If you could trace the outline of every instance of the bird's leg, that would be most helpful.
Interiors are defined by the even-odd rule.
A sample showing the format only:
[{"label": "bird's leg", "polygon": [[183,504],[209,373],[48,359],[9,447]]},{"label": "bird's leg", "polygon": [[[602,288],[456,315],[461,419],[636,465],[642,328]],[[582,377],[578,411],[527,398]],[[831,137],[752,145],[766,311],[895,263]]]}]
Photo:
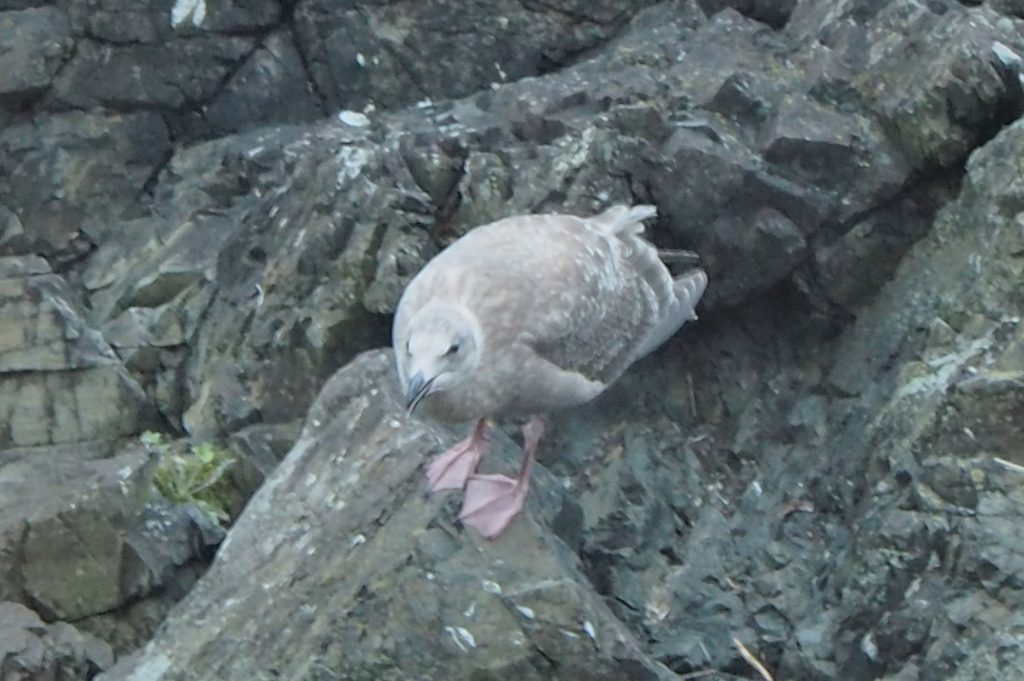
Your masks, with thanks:
[{"label": "bird's leg", "polygon": [[477,423],[471,435],[435,458],[427,467],[427,476],[430,483],[429,491],[435,491],[449,489],[462,489],[466,484],[467,478],[474,472],[487,445],[486,433],[487,421],[482,418]]},{"label": "bird's leg", "polygon": [[480,532],[485,538],[492,539],[502,533],[523,507],[529,487],[529,480],[537,448],[545,429],[545,422],[538,416],[534,416],[522,429],[524,440],[522,465],[517,478],[513,479],[503,475],[471,475],[466,485],[465,499],[460,514],[462,522]]}]

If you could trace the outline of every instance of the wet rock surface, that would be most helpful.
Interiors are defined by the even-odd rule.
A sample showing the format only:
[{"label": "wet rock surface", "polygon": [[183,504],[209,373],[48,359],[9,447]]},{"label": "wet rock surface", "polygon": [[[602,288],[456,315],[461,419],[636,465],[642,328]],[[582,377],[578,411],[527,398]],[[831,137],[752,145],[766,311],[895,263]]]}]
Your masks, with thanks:
[{"label": "wet rock surface", "polygon": [[[525,678],[596,679],[759,678],[741,647],[780,679],[1022,679],[1022,437],[1024,226],[1021,9],[1011,2],[791,1],[580,3],[319,2],[0,3],[0,470],[0,667],[3,678],[208,679],[251,679],[271,672],[290,679]],[[496,542],[482,542],[454,521],[460,495],[425,496],[422,462],[463,434],[406,418],[395,400],[388,352],[389,317],[405,284],[437,251],[474,225],[522,211],[594,212],[616,201],[654,202],[660,214],[647,232],[662,247],[696,249],[712,278],[700,319],[591,405],[553,418],[526,515]],[[152,491],[163,449],[139,444],[148,428],[232,446],[233,524],[208,572],[205,566],[226,534],[193,506],[169,502]],[[513,468],[516,447],[499,433],[488,470]]]}]

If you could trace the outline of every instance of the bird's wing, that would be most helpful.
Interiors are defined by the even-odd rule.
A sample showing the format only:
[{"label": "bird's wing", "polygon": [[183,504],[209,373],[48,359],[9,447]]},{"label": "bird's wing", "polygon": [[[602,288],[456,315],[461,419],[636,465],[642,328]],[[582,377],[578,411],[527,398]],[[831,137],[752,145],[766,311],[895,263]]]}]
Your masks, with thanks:
[{"label": "bird's wing", "polygon": [[658,323],[651,329],[638,350],[636,359],[640,359],[656,349],[671,337],[685,322],[697,319],[695,308],[708,284],[708,277],[704,270],[697,268],[672,281],[673,300],[663,308]]},{"label": "bird's wing", "polygon": [[647,319],[652,324],[630,360],[636,361],[659,347],[687,321],[697,319],[695,308],[708,285],[708,277],[702,269],[696,268],[673,280],[665,264],[668,259],[696,259],[698,254],[686,250],[659,251],[642,237],[643,227],[642,221],[655,216],[655,206],[642,205],[630,207],[617,205],[590,220],[604,231],[615,235],[623,246],[626,263],[624,269],[638,277],[654,296],[655,302]]},{"label": "bird's wing", "polygon": [[477,308],[486,310],[484,316],[499,323],[491,330],[496,339],[524,343],[560,370],[578,374],[591,382],[606,384],[618,377],[636,358],[647,337],[675,301],[671,277],[657,257],[656,249],[640,237],[640,221],[655,214],[653,207],[615,207],[591,220],[561,215],[533,215],[510,218],[475,230],[465,237],[452,258],[484,259],[485,282],[477,285]]}]

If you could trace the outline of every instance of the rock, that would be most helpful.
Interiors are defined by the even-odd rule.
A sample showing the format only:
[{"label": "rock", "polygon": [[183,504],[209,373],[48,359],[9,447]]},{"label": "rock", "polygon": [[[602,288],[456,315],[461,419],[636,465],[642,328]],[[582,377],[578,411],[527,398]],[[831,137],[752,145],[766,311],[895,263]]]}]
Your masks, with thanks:
[{"label": "rock", "polygon": [[[842,601],[870,622],[873,613],[904,612],[902,616],[884,615],[873,636],[879,648],[877,664],[893,673],[905,666],[926,674],[998,676],[1009,673],[1021,644],[1012,631],[1022,595],[1010,576],[1020,568],[1018,541],[1004,532],[1003,523],[1019,522],[1019,486],[1012,481],[1021,475],[1015,443],[1021,434],[1013,413],[1018,401],[1017,377],[1024,366],[1020,352],[1020,301],[1017,284],[1024,268],[1018,256],[1021,235],[1016,227],[1024,186],[1008,164],[1024,147],[1024,127],[1017,121],[971,157],[960,197],[938,215],[930,234],[904,259],[894,277],[840,342],[830,380],[847,391],[860,391],[864,401],[881,401],[865,433],[862,425],[850,423],[872,452],[864,458],[889,471],[867,487],[871,497],[859,522],[864,534],[856,555],[846,556],[844,587],[851,595]],[[1001,659],[976,654],[970,640],[1006,640],[1008,655]],[[903,661],[901,642],[920,643],[922,654]],[[912,612],[896,609],[884,594],[900,593]],[[956,558],[944,552],[943,546],[957,546]],[[899,663],[883,663],[892,651]],[[845,664],[864,664],[853,655]],[[869,383],[854,376],[874,376]],[[941,279],[941,288],[927,285]]]},{"label": "rock", "polygon": [[[1001,41],[1021,51],[1019,26],[1008,31],[999,16],[982,8],[965,14],[952,13],[935,22],[934,27],[920,38],[920,45],[954,44],[959,47],[955,51],[926,53],[914,69],[894,69],[890,66],[897,61],[905,62],[905,41],[876,63],[864,85],[879,95],[877,108],[884,123],[891,128],[910,158],[920,166],[929,162],[946,165],[963,156],[994,130],[1019,116],[1023,107],[1019,68],[1008,73],[997,67],[992,50],[995,43]],[[916,25],[909,30],[921,31]]]},{"label": "rock", "polygon": [[269,425],[257,424],[243,428],[232,434],[231,440],[232,450],[239,454],[239,460],[232,473],[237,487],[245,492],[247,497],[257,490],[270,475],[287,453],[298,438],[302,424],[299,419],[290,423]]},{"label": "rock", "polygon": [[944,182],[941,178],[908,191],[890,204],[886,210],[867,215],[833,241],[826,238],[819,239],[811,268],[814,272],[804,275],[816,279],[807,287],[822,292],[832,303],[851,308],[866,301],[889,279],[908,247],[926,234],[939,208],[949,196],[958,190],[959,175],[950,174]]},{"label": "rock", "polygon": [[32,98],[37,96],[49,86],[54,76],[73,46],[68,19],[64,12],[55,7],[41,7],[14,11],[0,11],[0,44],[6,46],[0,60],[0,106],[16,110]]},{"label": "rock", "polygon": [[739,267],[746,260],[745,255],[759,251],[772,252],[776,257],[748,265],[742,278],[726,283],[718,290],[718,297],[725,302],[737,302],[743,298],[743,294],[735,290],[738,284],[750,285],[753,281],[760,287],[765,288],[786,278],[796,266],[807,257],[807,244],[799,228],[783,214],[769,207],[753,213],[719,218],[713,225],[714,233],[720,245],[721,260],[717,261],[720,267]]},{"label": "rock", "polygon": [[[3,544],[0,553],[4,558],[2,594],[8,599],[23,593],[30,603],[49,619],[77,620],[114,609],[139,591],[133,589],[123,593],[121,579],[126,550],[124,532],[147,500],[150,470],[146,467],[149,457],[143,452],[96,460],[79,460],[75,452],[52,452],[44,466],[39,459],[46,454],[29,455],[4,466],[0,483],[5,490]],[[48,503],[40,503],[39,496],[46,494]]]},{"label": "rock", "polygon": [[[869,106],[808,95],[822,75],[805,67],[784,78],[792,49],[763,25],[726,8],[707,21],[693,5],[659,5],[639,14],[608,49],[557,73],[509,84],[444,106],[425,105],[395,113],[350,114],[305,130],[292,127],[242,134],[180,150],[153,187],[153,207],[142,217],[93,229],[90,237],[100,244],[82,273],[97,324],[115,336],[111,340],[170,422],[204,438],[265,420],[281,424],[302,417],[320,382],[358,350],[386,342],[387,320],[404,285],[431,256],[470,226],[513,212],[554,209],[592,212],[611,201],[646,194],[659,205],[661,221],[650,230],[659,245],[695,248],[719,284],[709,292],[708,305],[736,304],[786,283],[791,276],[827,327],[835,327],[833,305],[849,305],[878,289],[880,271],[889,271],[926,226],[926,219],[906,223],[897,206],[916,211],[919,197],[944,196],[947,179],[913,185],[913,170],[886,130],[872,123]],[[813,40],[799,59],[809,63],[820,47]],[[810,24],[810,9],[803,8],[794,29]]]},{"label": "rock", "polygon": [[[19,220],[23,234],[19,238],[33,251],[49,255],[65,250],[81,229],[89,233],[96,224],[119,218],[139,194],[148,179],[165,160],[170,148],[167,128],[159,115],[148,113],[109,116],[90,113],[69,112],[45,116],[36,122],[11,125],[0,133],[0,200]],[[29,253],[22,247],[17,254]]]},{"label": "rock", "polygon": [[0,409],[0,448],[114,438],[135,432],[152,422],[153,413],[141,389],[120,364],[116,356],[99,333],[87,325],[72,292],[61,278],[49,272],[45,262],[37,258],[0,258]]},{"label": "rock", "polygon": [[988,0],[987,5],[1002,13],[1019,18],[1024,18],[1024,5],[1018,0]]},{"label": "rock", "polygon": [[38,275],[46,275],[51,273],[51,269],[48,263],[44,258],[37,256],[24,256],[22,257],[4,257],[0,258],[0,279],[7,279],[28,277]]},{"label": "rock", "polygon": [[157,108],[176,110],[191,102],[208,101],[220,87],[220,83],[231,73],[233,63],[241,61],[253,48],[253,39],[242,36],[197,35],[187,40],[171,40],[161,43],[115,45],[82,39],[78,43],[75,54],[54,81],[52,91],[48,96],[46,106],[57,108],[82,108],[103,107],[141,110]]},{"label": "rock", "polygon": [[[912,167],[918,172],[930,166],[949,166],[990,137],[1000,127],[1020,115],[1022,104],[1019,68],[1002,64],[992,49],[999,43],[1014,53],[1021,53],[1019,26],[986,7],[941,9],[901,2],[884,2],[869,12],[857,13],[852,2],[837,7],[835,3],[805,2],[794,12],[792,31],[825,32],[827,49],[819,51],[812,69],[821,75],[813,88],[823,100],[854,101],[872,110]],[[865,37],[863,25],[870,26],[870,35]],[[953,46],[950,50],[938,49],[939,45]],[[847,17],[839,24],[835,17]]]},{"label": "rock", "polygon": [[52,678],[88,680],[113,663],[113,653],[107,644],[65,623],[45,624],[34,612],[17,603],[0,602],[0,677],[11,680]]},{"label": "rock", "polygon": [[23,226],[18,216],[5,207],[0,206],[0,243],[0,254],[7,255],[30,252],[32,248],[25,234]]},{"label": "rock", "polygon": [[[116,336],[113,344],[172,423],[204,436],[246,426],[264,414],[284,422],[301,417],[320,381],[358,350],[385,341],[388,314],[403,286],[424,262],[464,229],[511,212],[549,209],[590,211],[648,188],[664,217],[651,232],[662,245],[697,248],[711,272],[736,272],[710,293],[709,304],[739,301],[777,285],[795,271],[807,273],[812,254],[829,267],[801,280],[813,300],[842,299],[878,280],[853,265],[839,266],[849,225],[835,220],[853,220],[903,191],[909,171],[899,154],[865,115],[809,98],[800,91],[816,77],[809,71],[795,84],[782,78],[786,49],[762,24],[725,9],[708,22],[693,5],[663,5],[641,13],[608,50],[545,78],[522,80],[444,107],[425,106],[394,114],[372,112],[353,127],[345,116],[310,131],[270,129],[181,150],[153,188],[153,208],[122,223],[93,223],[87,234],[100,247],[89,257],[82,281],[92,292],[93,322]],[[881,229],[863,230],[849,239],[868,253],[906,247],[914,237],[892,239]],[[244,92],[229,86],[218,101],[237,102]],[[287,52],[285,33],[276,32],[269,43]],[[833,151],[828,164],[814,163],[825,148]],[[233,311],[257,303],[251,319]],[[762,267],[736,267],[754,258]],[[299,246],[282,252],[284,242]]]},{"label": "rock", "polygon": [[698,4],[708,15],[712,15],[726,8],[730,7],[751,18],[765,23],[775,28],[780,28],[785,25],[794,9],[798,4],[797,0],[698,0]]},{"label": "rock", "polygon": [[140,600],[130,601],[114,611],[92,616],[76,624],[80,629],[108,644],[113,651],[116,660],[128,655],[150,640],[173,606],[183,598],[194,585],[204,571],[208,561],[203,559],[181,566],[176,570],[174,579],[163,588]]},{"label": "rock", "polygon": [[[169,426],[203,438],[227,436],[242,452],[230,480],[243,493],[262,486],[215,564],[148,649],[124,661],[113,676],[232,678],[271,668],[294,677],[401,678],[444,675],[459,657],[480,677],[630,678],[754,674],[734,636],[779,679],[1014,678],[1020,647],[1020,569],[1021,273],[1020,190],[1021,116],[1019,13],[1012,2],[839,1],[491,4],[270,2],[156,5],[103,1],[63,5],[76,46],[73,59],[17,111],[4,114],[0,223],[1,267],[18,310],[30,301],[23,282],[57,280],[77,331],[30,356],[97,357],[89,367],[19,370],[19,381],[127,370]],[[452,520],[457,502],[420,496],[424,455],[457,437],[399,414],[385,355],[369,354],[347,366],[309,414],[321,383],[362,351],[387,342],[389,315],[404,285],[431,256],[471,227],[519,211],[593,212],[618,201],[654,202],[660,214],[647,233],[660,247],[696,249],[713,280],[698,324],[642,363],[595,403],[553,418],[529,512],[506,543],[478,544]],[[149,505],[92,525],[60,506],[103,549],[71,551],[96,587],[57,588],[64,575],[38,544],[32,600],[10,569],[1,598],[64,614],[127,655],[201,575],[216,535],[202,532],[180,508]],[[0,476],[74,456],[82,467],[120,456],[109,442],[0,451]],[[92,470],[61,463],[29,488],[63,491],[62,470],[96,483]],[[487,469],[514,467],[505,437]],[[96,178],[86,194],[56,197],[79,177]],[[140,531],[140,517],[170,527],[156,538]],[[23,424],[46,433],[50,416],[41,409]],[[38,540],[65,536],[40,520]],[[301,421],[318,422],[291,448]],[[122,563],[104,562],[121,541]],[[321,105],[331,118],[307,123]]]},{"label": "rock", "polygon": [[0,460],[0,599],[19,601],[32,607],[48,621],[65,620],[114,644],[119,653],[135,648],[150,635],[168,609],[186,593],[202,563],[224,536],[221,529],[188,507],[167,502],[150,488],[156,460],[138,444],[133,447],[49,447],[0,452],[14,458]]},{"label": "rock", "polygon": [[289,32],[278,32],[270,35],[259,49],[255,50],[225,85],[214,96],[206,109],[204,118],[212,133],[220,135],[236,132],[263,124],[308,122],[322,116],[320,105],[307,80],[301,55]]},{"label": "rock", "polygon": [[907,181],[910,170],[903,158],[892,148],[882,131],[865,117],[843,113],[808,100],[786,97],[777,106],[774,117],[761,132],[761,143],[765,159],[777,168],[780,174],[798,183],[815,186],[838,199],[837,219],[842,222],[895,195]]},{"label": "rock", "polygon": [[[331,379],[312,408],[299,441],[246,508],[209,571],[151,644],[101,677],[107,681],[130,676],[139,668],[155,670],[153,678],[174,678],[183,673],[232,679],[274,666],[284,674],[301,676],[317,669],[347,678],[405,678],[413,668],[430,677],[442,673],[453,679],[518,674],[528,678],[603,678],[668,679],[672,675],[641,652],[639,646],[583,581],[571,553],[536,520],[558,506],[559,488],[541,474],[531,497],[531,511],[509,531],[508,541],[487,543],[453,527],[445,495],[425,496],[421,489],[423,456],[440,445],[439,432],[405,418],[396,390],[391,353],[379,351],[362,355]],[[503,443],[505,465],[513,465],[515,455]],[[226,656],[218,641],[234,641]],[[340,617],[349,623],[341,629],[333,624]],[[339,550],[323,550],[326,541]]]},{"label": "rock", "polygon": [[[504,542],[480,543],[450,523],[454,503],[420,495],[420,467],[428,451],[453,438],[402,417],[387,353],[364,354],[332,379],[311,411],[301,439],[249,505],[211,569],[149,647],[122,662],[105,678],[118,679],[138,668],[157,669],[157,678],[177,678],[187,669],[229,678],[277,663],[285,674],[306,673],[297,660],[348,678],[389,678],[465,656],[469,675],[486,644],[489,675],[502,676],[536,654],[563,661],[553,673],[599,676],[609,667],[601,647],[581,658],[560,632],[529,629],[540,621],[568,631],[584,611],[594,630],[630,631],[647,643],[626,645],[638,666],[616,674],[685,674],[708,668],[743,669],[734,635],[782,678],[914,678],[913,674],[1011,674],[1020,551],[1009,524],[1019,523],[1013,479],[1022,337],[1019,333],[1019,231],[1009,228],[1017,213],[1019,176],[1006,170],[1024,143],[1024,128],[1018,123],[973,157],[959,202],[947,207],[849,329],[833,342],[806,335],[785,299],[741,303],[735,320],[716,315],[633,372],[595,404],[558,418],[542,458],[556,477],[541,470],[529,513]],[[522,632],[525,642],[511,657],[490,638],[498,631]],[[1006,641],[1006,659],[972,652],[994,637]],[[253,650],[238,650],[226,661],[217,640],[253,640]],[[941,270],[957,284],[912,297]],[[938,315],[950,319],[922,338],[910,331]],[[535,578],[561,585],[533,601]],[[488,602],[482,579],[501,585],[501,598]],[[351,628],[323,625],[342,611]],[[842,391],[807,396],[830,382]],[[842,458],[821,457],[823,447],[845,452]],[[502,446],[501,467],[514,465],[509,451]],[[603,597],[611,611],[590,609]],[[799,233],[776,225],[768,234]],[[330,581],[331,599],[316,591]],[[972,253],[985,258],[981,276]],[[873,377],[854,384],[844,376]]]},{"label": "rock", "polygon": [[[871,305],[860,308],[857,321],[835,343],[808,341],[782,301],[760,300],[741,311],[739,324],[752,330],[747,341],[724,321],[708,322],[679,342],[687,357],[667,355],[638,370],[599,402],[566,417],[550,448],[560,455],[552,470],[580,484],[579,547],[588,576],[623,621],[652,641],[650,652],[679,674],[706,667],[730,668],[739,661],[725,634],[734,631],[749,647],[752,640],[777,678],[926,678],[927,674],[993,677],[1010,674],[1021,638],[1012,632],[1020,593],[1011,576],[1019,568],[1020,542],[1002,523],[1018,522],[1019,428],[1020,299],[1015,282],[1020,278],[1019,175],[1008,168],[1024,143],[1024,127],[1018,122],[973,156],[960,199],[946,208]],[[847,395],[779,408],[794,385],[821,380],[814,354],[822,350],[835,367],[831,380]],[[973,642],[1006,640],[1006,659],[979,653]],[[729,444],[709,445],[724,434],[715,427],[724,413],[735,414]],[[724,471],[720,456],[733,457],[748,474]],[[772,316],[789,341],[777,346],[771,340]],[[807,437],[778,424],[814,423]],[[767,402],[740,393],[763,384]],[[841,458],[819,457],[823,445],[844,453]],[[762,356],[751,366],[724,358]],[[677,377],[678,388],[664,389],[665,376]],[[857,631],[844,630],[854,620],[867,623]],[[720,346],[714,349],[702,343],[706,333]],[[716,363],[715,378],[700,369]],[[721,485],[721,496],[707,490]]]},{"label": "rock", "polygon": [[[275,0],[228,0],[227,2],[206,6],[204,16],[201,25],[202,29],[227,34],[253,32],[273,26],[281,21],[282,6]],[[191,22],[186,23],[182,21],[174,27],[179,33],[187,33]],[[175,15],[172,9],[171,24],[175,24]]]},{"label": "rock", "polygon": [[331,109],[398,108],[422,100],[462,97],[479,90],[547,72],[611,38],[622,24],[639,9],[653,3],[643,0],[592,3],[570,0],[539,4],[471,2],[454,5],[441,1],[371,4],[339,11],[335,4],[322,0],[307,0],[296,7],[298,40],[307,58],[315,84]]}]

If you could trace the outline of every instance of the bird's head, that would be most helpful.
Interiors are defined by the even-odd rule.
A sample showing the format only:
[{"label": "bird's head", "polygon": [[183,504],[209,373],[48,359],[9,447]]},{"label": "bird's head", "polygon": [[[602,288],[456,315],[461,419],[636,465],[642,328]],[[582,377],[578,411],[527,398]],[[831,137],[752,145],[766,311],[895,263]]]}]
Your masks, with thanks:
[{"label": "bird's head", "polygon": [[448,306],[430,306],[422,310],[411,319],[405,330],[403,346],[396,347],[405,393],[406,407],[410,415],[426,395],[448,390],[468,379],[479,364],[481,343],[479,328],[471,314],[463,308]]}]

